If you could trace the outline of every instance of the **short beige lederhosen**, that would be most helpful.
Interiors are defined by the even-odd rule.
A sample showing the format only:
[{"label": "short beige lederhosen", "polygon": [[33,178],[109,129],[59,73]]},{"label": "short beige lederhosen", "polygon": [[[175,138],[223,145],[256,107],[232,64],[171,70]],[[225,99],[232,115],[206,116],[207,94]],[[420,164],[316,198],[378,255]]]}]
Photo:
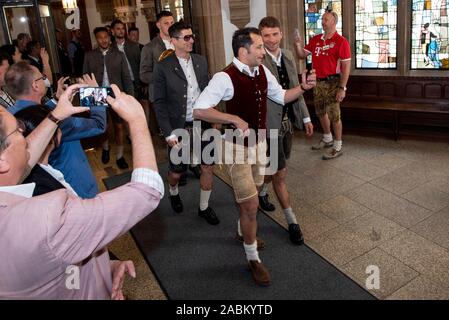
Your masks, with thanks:
[{"label": "short beige lederhosen", "polygon": [[341,119],[340,103],[336,99],[337,93],[339,89],[339,78],[326,81],[319,81],[314,89],[314,104],[316,113],[319,118],[327,114],[330,121],[334,123],[340,121]]},{"label": "short beige lederhosen", "polygon": [[[266,155],[267,149],[267,145],[266,140],[257,144],[257,147],[249,148],[242,146],[238,146],[222,138],[222,164],[224,168],[224,172],[231,181],[237,203],[242,203],[258,195],[257,187],[261,187],[264,182],[265,171],[268,160]],[[233,159],[233,163],[227,163],[225,157],[229,159]],[[247,158],[250,154],[250,159]],[[238,161],[239,159],[244,161]]]}]

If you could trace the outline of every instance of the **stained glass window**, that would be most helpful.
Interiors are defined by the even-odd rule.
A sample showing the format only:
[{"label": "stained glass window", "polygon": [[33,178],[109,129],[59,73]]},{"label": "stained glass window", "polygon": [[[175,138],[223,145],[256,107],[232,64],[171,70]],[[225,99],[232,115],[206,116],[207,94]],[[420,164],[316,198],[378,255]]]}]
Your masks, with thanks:
[{"label": "stained glass window", "polygon": [[411,69],[449,69],[449,26],[449,20],[448,16],[449,0],[412,0],[412,25],[411,48]]},{"label": "stained glass window", "polygon": [[356,34],[356,68],[372,68],[395,69],[397,65],[397,50],[397,0],[356,0],[355,22]]},{"label": "stained glass window", "polygon": [[318,34],[323,33],[321,21],[322,19],[322,15],[325,13],[326,9],[331,9],[338,14],[339,18],[337,25],[337,30],[339,34],[342,34],[342,6],[341,1],[319,0],[305,0],[305,43],[308,43],[310,38]]}]

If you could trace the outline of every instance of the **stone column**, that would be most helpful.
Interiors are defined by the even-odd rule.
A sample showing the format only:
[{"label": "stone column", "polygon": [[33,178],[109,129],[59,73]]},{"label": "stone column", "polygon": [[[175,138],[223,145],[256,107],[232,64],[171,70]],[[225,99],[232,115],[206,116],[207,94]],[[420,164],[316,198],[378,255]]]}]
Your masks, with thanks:
[{"label": "stone column", "polygon": [[205,56],[208,60],[210,73],[213,74],[223,69],[226,63],[223,36],[223,32],[221,10],[221,4],[220,0],[196,0],[192,2],[192,13],[195,32],[199,33],[198,41],[200,41],[201,54]]},{"label": "stone column", "polygon": [[[279,19],[281,24],[281,28],[283,33],[282,47],[290,50],[294,52],[293,43],[293,33],[295,28],[298,28],[301,36],[304,40],[305,29],[304,31],[304,0],[267,0],[267,13],[269,16],[273,16]],[[303,61],[298,61],[298,66],[300,69],[303,64]]]}]

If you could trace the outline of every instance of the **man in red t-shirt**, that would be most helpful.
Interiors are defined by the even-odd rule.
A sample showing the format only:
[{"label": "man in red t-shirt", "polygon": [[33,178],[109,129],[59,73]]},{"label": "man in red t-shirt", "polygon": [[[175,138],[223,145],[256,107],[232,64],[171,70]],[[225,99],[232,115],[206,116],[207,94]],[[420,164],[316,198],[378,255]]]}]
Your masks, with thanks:
[{"label": "man in red t-shirt", "polygon": [[[324,33],[313,37],[307,45],[303,48],[301,39],[297,36],[295,40],[295,48],[298,55],[301,59],[305,59],[308,55],[312,55],[312,59],[313,67],[316,71],[318,83],[314,90],[314,103],[316,112],[320,120],[324,133],[323,137],[318,144],[312,147],[313,151],[333,147],[330,152],[326,153],[323,157],[324,160],[332,159],[342,155],[342,124],[341,119],[340,104],[344,99],[346,95],[346,87],[349,77],[351,65],[351,55],[349,43],[345,38],[337,33],[336,28],[338,20],[338,15],[332,11],[327,11],[322,18],[322,25]],[[331,121],[333,126],[335,137],[334,141],[331,131]]]}]

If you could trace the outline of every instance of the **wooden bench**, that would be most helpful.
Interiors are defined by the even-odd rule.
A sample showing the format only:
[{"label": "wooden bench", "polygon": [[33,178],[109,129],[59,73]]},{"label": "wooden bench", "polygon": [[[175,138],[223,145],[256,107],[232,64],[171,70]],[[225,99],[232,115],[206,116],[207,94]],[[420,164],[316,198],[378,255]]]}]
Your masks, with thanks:
[{"label": "wooden bench", "polygon": [[[344,131],[370,133],[380,133],[390,135],[397,141],[401,136],[427,137],[445,140],[449,139],[449,80],[445,78],[368,77],[352,76],[349,81],[347,97],[341,106]],[[309,108],[313,110],[313,97],[306,97]]]}]

